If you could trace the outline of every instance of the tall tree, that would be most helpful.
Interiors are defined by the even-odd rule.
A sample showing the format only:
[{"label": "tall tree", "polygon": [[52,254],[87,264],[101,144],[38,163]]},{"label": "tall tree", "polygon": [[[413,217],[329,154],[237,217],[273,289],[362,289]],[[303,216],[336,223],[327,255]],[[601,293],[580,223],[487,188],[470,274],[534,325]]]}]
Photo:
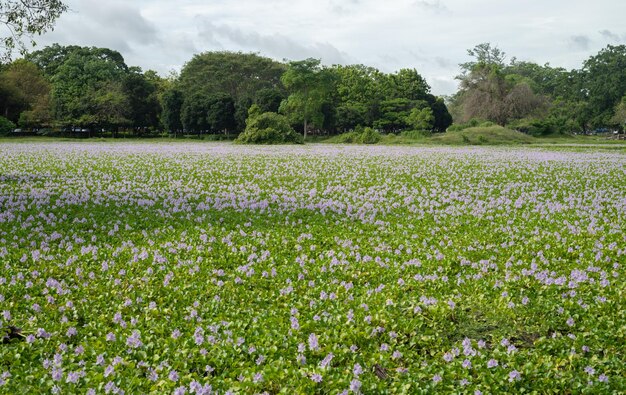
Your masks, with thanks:
[{"label": "tall tree", "polygon": [[183,129],[183,124],[181,120],[181,112],[184,100],[182,92],[173,86],[172,88],[166,90],[161,97],[162,112],[161,119],[163,125],[165,129],[176,134]]},{"label": "tall tree", "polygon": [[46,80],[37,66],[32,63],[22,59],[18,59],[7,66],[5,70],[0,73],[0,108],[4,116],[17,123],[20,119],[22,112],[35,111],[27,117],[29,119],[28,126],[41,126],[49,121],[49,103],[50,83]]},{"label": "tall tree", "polygon": [[58,17],[68,9],[64,1],[56,0],[0,0],[0,24],[5,25],[6,31],[0,39],[0,58],[9,59],[13,50],[17,47],[21,52],[25,52],[26,48],[22,38],[28,37],[33,45],[34,44],[33,37],[53,29],[55,23]]},{"label": "tall tree", "polygon": [[591,121],[595,126],[604,126],[609,124],[615,107],[626,93],[626,45],[621,45],[615,46],[609,45],[597,54],[586,61],[581,72],[587,101],[589,106]]},{"label": "tall tree", "polygon": [[179,80],[179,88],[185,97],[192,96],[209,92],[213,94],[225,94],[233,98],[235,103],[238,123],[237,128],[242,131],[245,127],[245,121],[249,106],[254,103],[257,92],[264,89],[270,89],[283,90],[280,78],[285,69],[285,65],[274,60],[251,53],[229,52],[224,51],[220,52],[207,52],[196,55],[183,67]]},{"label": "tall tree", "polygon": [[298,120],[302,122],[304,139],[306,139],[308,128],[311,123],[320,128],[324,123],[323,104],[332,88],[332,74],[320,66],[320,60],[310,58],[305,60],[290,62],[286,72],[282,75],[281,80],[290,93],[289,97],[281,106],[281,112],[288,114],[292,120]]}]

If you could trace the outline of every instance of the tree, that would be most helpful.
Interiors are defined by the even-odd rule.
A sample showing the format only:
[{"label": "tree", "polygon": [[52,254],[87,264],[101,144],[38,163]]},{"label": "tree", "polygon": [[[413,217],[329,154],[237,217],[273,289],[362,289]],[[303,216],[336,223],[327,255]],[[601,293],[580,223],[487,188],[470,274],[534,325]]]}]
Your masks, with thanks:
[{"label": "tree", "polygon": [[456,78],[463,80],[466,75],[470,73],[479,65],[495,66],[500,69],[504,67],[505,65],[506,54],[496,46],[493,46],[489,43],[480,43],[473,48],[467,50],[467,55],[475,59],[474,60],[460,64],[462,74]]},{"label": "tree", "polygon": [[527,117],[538,113],[546,109],[547,105],[546,99],[533,91],[529,84],[528,79],[516,74],[507,74],[503,65],[504,53],[488,44],[482,44],[467,52],[477,60],[460,65],[464,74],[458,77],[461,81],[459,93],[454,97],[460,113],[460,121],[465,122],[473,118],[477,118],[492,121],[501,125],[505,125],[512,120]]},{"label": "tree", "polygon": [[183,67],[178,83],[178,87],[185,97],[201,94],[208,92],[212,94],[225,94],[233,98],[236,109],[237,130],[243,130],[248,109],[256,99],[259,92],[265,89],[276,90],[280,92],[284,91],[280,78],[285,70],[285,65],[274,60],[251,53],[231,52],[224,51],[220,52],[207,52],[196,55]]},{"label": "tree", "polygon": [[170,88],[163,93],[161,101],[163,110],[161,116],[161,120],[165,129],[176,134],[183,129],[183,124],[181,120],[181,112],[184,100],[182,92],[176,88]]},{"label": "tree", "polygon": [[223,132],[227,134],[229,130],[234,130],[236,126],[235,115],[235,104],[233,98],[225,94],[215,94],[208,99],[207,106],[207,123],[211,132]]},{"label": "tree", "polygon": [[615,108],[626,93],[626,45],[615,46],[609,45],[597,54],[585,61],[582,71],[582,78],[586,96],[586,100],[589,104],[591,123],[597,126],[605,126],[609,124]]},{"label": "tree", "polygon": [[405,129],[409,126],[407,120],[412,109],[416,106],[417,102],[404,98],[397,98],[383,101],[380,105],[380,118],[374,121],[374,127],[388,132],[394,132]]},{"label": "tree", "polygon": [[30,38],[31,44],[35,45],[32,37],[53,29],[55,23],[58,17],[68,9],[67,5],[63,1],[57,0],[0,0],[0,23],[4,25],[6,29],[6,33],[0,38],[0,58],[9,59],[14,48],[19,48],[21,52],[25,52],[26,48],[23,42],[24,37]]},{"label": "tree", "polygon": [[389,99],[394,99],[399,98],[413,100],[424,100],[430,91],[430,87],[424,78],[414,69],[402,69],[395,73],[387,76],[385,90],[385,97]]},{"label": "tree", "polygon": [[[19,122],[21,126],[34,127],[43,125],[49,123],[50,119],[50,85],[35,64],[22,59],[18,59],[7,66],[4,71],[0,74],[0,108],[4,116],[10,119],[14,122]],[[29,114],[24,114],[25,124],[20,121],[24,112],[32,112]]]},{"label": "tree", "polygon": [[157,90],[158,76],[153,72],[142,73],[141,69],[137,67],[130,67],[122,82],[123,93],[127,96],[128,100],[129,109],[128,113],[130,124],[136,128],[140,129],[149,128],[157,128],[159,125],[159,116],[161,109],[158,99]]},{"label": "tree", "polygon": [[612,123],[620,128],[626,128],[626,97],[625,95],[617,105],[616,105],[613,117],[611,119]]},{"label": "tree", "polygon": [[445,132],[448,127],[452,125],[453,121],[452,117],[447,107],[442,98],[437,98],[433,96],[434,100],[432,99],[428,100],[430,103],[430,107],[433,113],[434,118],[433,125],[433,131],[438,132]]},{"label": "tree", "polygon": [[[104,48],[86,47],[59,47],[47,48],[42,51],[47,54],[56,53],[57,56],[41,58],[39,53],[34,53],[30,59],[37,61],[52,59],[53,67],[42,67],[52,83],[52,98],[54,118],[62,125],[69,126],[75,125],[94,127],[103,127],[112,125],[101,113],[103,104],[99,100],[108,95],[117,96],[122,87],[118,82],[123,81],[128,72],[128,68],[119,52]],[[121,94],[125,94],[122,89]],[[113,96],[108,97],[113,100]],[[103,124],[99,124],[102,120]]]},{"label": "tree", "polygon": [[332,86],[332,74],[321,68],[319,59],[310,58],[305,60],[290,62],[286,72],[282,75],[281,80],[290,93],[289,97],[281,105],[281,112],[291,115],[292,120],[298,120],[303,123],[303,134],[305,140],[306,138],[309,122],[320,128],[324,121],[324,116],[322,111],[322,107]]},{"label": "tree", "polygon": [[413,108],[407,118],[407,124],[416,130],[428,131],[432,130],[434,124],[435,118],[432,109],[426,106],[421,108],[417,107]]}]

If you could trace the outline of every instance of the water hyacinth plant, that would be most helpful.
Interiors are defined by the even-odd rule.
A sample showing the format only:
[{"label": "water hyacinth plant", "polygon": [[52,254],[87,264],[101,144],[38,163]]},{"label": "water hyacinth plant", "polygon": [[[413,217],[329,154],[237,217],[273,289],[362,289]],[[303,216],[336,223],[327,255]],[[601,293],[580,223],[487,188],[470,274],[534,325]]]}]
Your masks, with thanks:
[{"label": "water hyacinth plant", "polygon": [[626,330],[624,270],[626,251],[626,155],[618,152],[491,148],[430,148],[318,146],[252,147],[212,144],[18,143],[0,145],[0,380],[0,393],[115,394],[153,393],[204,394],[542,393],[615,393],[626,387],[624,341]]}]

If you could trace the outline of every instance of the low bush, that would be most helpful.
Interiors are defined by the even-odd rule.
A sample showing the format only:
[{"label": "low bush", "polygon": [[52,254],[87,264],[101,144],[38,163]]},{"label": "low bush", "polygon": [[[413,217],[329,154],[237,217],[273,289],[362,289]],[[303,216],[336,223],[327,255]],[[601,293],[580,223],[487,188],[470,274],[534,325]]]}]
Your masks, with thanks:
[{"label": "low bush", "polygon": [[302,144],[303,140],[302,136],[295,132],[289,123],[286,117],[272,112],[251,115],[246,122],[247,124],[245,131],[239,135],[235,142],[246,144],[287,144],[291,143]]},{"label": "low bush", "polygon": [[366,127],[363,131],[359,136],[359,142],[365,144],[375,144],[379,142],[380,142],[381,138],[382,138],[380,133],[372,128]]},{"label": "low bush", "polygon": [[409,130],[401,132],[401,136],[404,137],[412,139],[422,139],[425,137],[430,137],[432,134],[432,132],[427,130]]},{"label": "low bush", "polygon": [[15,128],[16,127],[14,123],[7,119],[7,118],[0,116],[0,135],[5,136],[11,133]]}]

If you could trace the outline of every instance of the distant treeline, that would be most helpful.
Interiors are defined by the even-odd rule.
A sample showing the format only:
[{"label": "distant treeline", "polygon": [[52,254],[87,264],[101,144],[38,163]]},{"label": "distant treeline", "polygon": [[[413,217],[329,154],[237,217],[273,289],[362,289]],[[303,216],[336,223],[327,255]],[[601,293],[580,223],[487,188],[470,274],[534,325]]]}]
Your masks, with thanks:
[{"label": "distant treeline", "polygon": [[55,44],[0,67],[0,131],[10,131],[17,127],[43,134],[133,135],[188,134],[210,134],[229,137],[245,130],[249,109],[255,104],[261,113],[281,113],[298,132],[330,135],[352,130],[358,126],[369,127],[389,133],[411,130],[445,132],[454,120],[459,124],[483,120],[509,126],[533,134],[547,134],[557,132],[578,132],[598,128],[621,128],[626,120],[626,46],[609,46],[585,62],[581,70],[570,70],[514,60],[507,63],[503,52],[489,44],[481,44],[467,52],[473,60],[461,65],[460,90],[446,101],[431,94],[429,85],[415,69],[403,69],[390,75],[365,65],[322,66],[319,60],[313,59],[283,63],[252,53],[208,52],[196,55],[185,65],[179,75],[159,76],[156,72],[128,66],[119,52],[104,48],[65,46]]}]

